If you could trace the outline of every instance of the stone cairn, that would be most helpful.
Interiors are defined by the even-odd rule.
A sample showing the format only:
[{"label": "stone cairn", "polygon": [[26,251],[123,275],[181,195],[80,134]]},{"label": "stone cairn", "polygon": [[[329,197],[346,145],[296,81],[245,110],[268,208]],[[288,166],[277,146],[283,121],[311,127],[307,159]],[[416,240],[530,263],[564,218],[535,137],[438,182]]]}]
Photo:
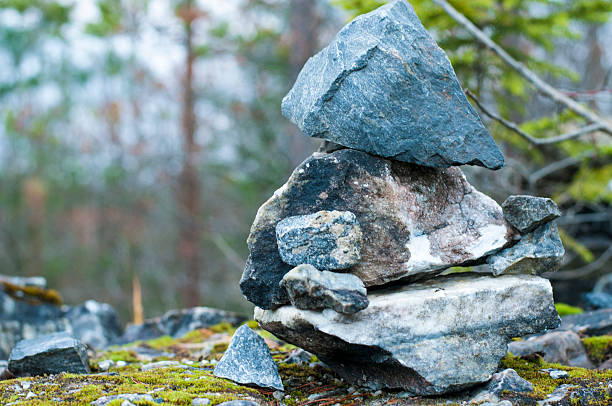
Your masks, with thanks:
[{"label": "stone cairn", "polygon": [[[552,200],[528,196],[510,196],[501,206],[469,184],[457,165],[468,164],[499,170],[504,164],[504,157],[464,95],[447,56],[425,30],[411,6],[405,0],[396,0],[347,24],[326,48],[308,60],[282,105],[282,113],[308,135],[327,140],[326,146],[303,162],[280,189],[259,209],[248,239],[250,254],[240,285],[245,297],[256,305],[255,318],[265,330],[312,353],[350,382],[377,388],[397,388],[421,395],[443,394],[486,382],[495,372],[511,338],[559,327],[550,282],[538,275],[558,269],[564,252],[554,221],[561,214]],[[477,272],[458,272],[457,267],[476,267]]]}]

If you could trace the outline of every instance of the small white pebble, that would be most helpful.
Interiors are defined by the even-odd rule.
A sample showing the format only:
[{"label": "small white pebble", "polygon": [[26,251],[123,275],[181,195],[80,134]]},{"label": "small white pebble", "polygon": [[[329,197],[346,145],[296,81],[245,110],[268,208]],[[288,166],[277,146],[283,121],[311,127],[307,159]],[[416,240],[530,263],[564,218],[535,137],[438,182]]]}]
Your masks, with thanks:
[{"label": "small white pebble", "polygon": [[273,393],[273,397],[277,400],[282,400],[284,396],[284,393],[281,391],[274,391]]},{"label": "small white pebble", "polygon": [[22,390],[28,390],[31,386],[31,382],[27,381],[23,381],[20,383],[22,388],[24,389]]},{"label": "small white pebble", "polygon": [[26,396],[26,399],[30,399],[38,396],[34,393],[30,391]]},{"label": "small white pebble", "polygon": [[372,396],[376,397],[381,396],[383,392],[380,390],[375,391],[372,395]]},{"label": "small white pebble", "polygon": [[119,367],[123,367],[127,365],[127,362],[122,360],[120,360],[116,362],[116,366]]}]

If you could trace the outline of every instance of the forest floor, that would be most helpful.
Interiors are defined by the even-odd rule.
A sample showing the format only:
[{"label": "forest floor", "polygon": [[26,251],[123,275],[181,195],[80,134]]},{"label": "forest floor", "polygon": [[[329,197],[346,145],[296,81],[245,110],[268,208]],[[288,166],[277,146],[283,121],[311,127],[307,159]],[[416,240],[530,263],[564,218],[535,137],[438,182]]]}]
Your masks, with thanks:
[{"label": "forest floor", "polygon": [[[221,323],[208,329],[196,330],[179,339],[165,337],[113,347],[103,352],[91,354],[92,375],[65,374],[0,381],[0,405],[55,405],[59,403],[69,405],[121,405],[125,400],[113,396],[123,394],[141,395],[132,397],[132,405],[191,405],[194,399],[209,399],[212,406],[230,400],[250,400],[260,405],[317,406],[348,405],[429,405],[468,404],[475,391],[470,391],[444,397],[415,397],[406,392],[390,391],[375,391],[352,386],[340,378],[313,357],[310,362],[299,365],[282,363],[297,349],[262,330],[256,329],[265,339],[278,366],[285,388],[284,392],[242,386],[214,376],[211,371],[226,349],[234,330],[230,325]],[[525,358],[515,357],[509,354],[502,362],[502,367],[515,369],[519,375],[532,383],[535,390],[531,393],[503,392],[500,398],[519,405],[536,405],[547,397],[560,385],[568,385],[567,395],[561,401],[544,403],[551,405],[611,405],[612,399],[606,389],[612,381],[612,370],[598,371],[547,363],[537,356]],[[556,380],[540,370],[554,368],[567,371],[568,377]],[[256,328],[256,322],[250,321],[249,326]]]}]

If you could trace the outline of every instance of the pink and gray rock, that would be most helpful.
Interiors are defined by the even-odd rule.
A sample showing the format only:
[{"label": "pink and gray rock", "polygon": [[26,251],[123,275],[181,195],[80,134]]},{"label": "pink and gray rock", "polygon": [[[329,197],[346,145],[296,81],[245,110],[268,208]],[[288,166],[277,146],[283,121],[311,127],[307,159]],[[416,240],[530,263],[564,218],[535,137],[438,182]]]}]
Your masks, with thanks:
[{"label": "pink and gray rock", "polygon": [[280,221],[276,226],[276,237],[280,255],[285,263],[296,266],[303,264],[309,264],[321,270],[332,270],[345,269],[357,264],[361,258],[360,249],[362,238],[361,230],[355,215],[349,211],[337,211],[321,211],[308,215],[288,217]]},{"label": "pink and gray rock", "polygon": [[323,138],[341,145],[396,160],[431,167],[444,167],[467,164],[499,169],[504,165],[503,155],[466,98],[449,60],[422,25],[410,4],[404,0],[396,0],[370,13],[357,17],[342,29],[327,47],[307,61],[291,90],[282,103],[282,113],[309,136]]},{"label": "pink and gray rock", "polygon": [[315,153],[297,168],[286,183],[259,209],[248,239],[250,255],[240,284],[243,294],[257,306],[268,309],[288,303],[286,292],[278,286],[281,279],[292,267],[284,263],[277,249],[275,230],[278,223],[287,217],[305,215],[322,210],[350,211],[355,214],[362,231],[361,261],[349,270],[369,287],[400,280],[406,281],[431,278],[451,266],[472,263],[508,245],[515,238],[513,229],[504,219],[500,206],[490,198],[474,189],[466,180],[460,169],[455,167],[444,169],[430,168],[383,159],[360,151],[344,149],[331,153]]},{"label": "pink and gray rock", "polygon": [[519,341],[514,341],[509,344],[508,350],[513,354],[519,356],[525,356],[537,353],[542,354],[544,361],[551,363],[558,363],[569,366],[588,368],[594,368],[593,364],[590,360],[583,345],[579,336],[574,331],[554,331],[543,335],[533,337]]},{"label": "pink and gray rock", "polygon": [[488,381],[496,371],[500,360],[507,354],[507,343],[513,337],[540,332],[558,327],[559,320],[552,298],[552,289],[548,280],[532,275],[506,275],[495,278],[471,274],[446,277],[369,293],[370,306],[358,313],[347,315],[328,310],[320,311],[300,310],[293,306],[284,306],[274,310],[255,309],[255,318],[261,326],[275,335],[312,353],[350,382],[377,388],[383,387],[402,389],[421,395],[431,395],[455,391]]}]

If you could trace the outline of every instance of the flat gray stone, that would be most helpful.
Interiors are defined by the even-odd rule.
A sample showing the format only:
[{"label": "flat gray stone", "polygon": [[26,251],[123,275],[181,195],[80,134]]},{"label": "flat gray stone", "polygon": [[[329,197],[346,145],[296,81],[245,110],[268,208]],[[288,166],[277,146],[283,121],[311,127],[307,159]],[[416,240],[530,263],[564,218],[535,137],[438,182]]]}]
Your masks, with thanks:
[{"label": "flat gray stone", "polygon": [[513,354],[519,356],[526,356],[536,353],[543,354],[543,358],[546,362],[553,363],[558,363],[569,366],[588,368],[594,368],[578,335],[572,331],[553,331],[540,336],[533,337],[519,341],[514,341],[509,344],[508,350]]},{"label": "flat gray stone", "polygon": [[280,255],[285,263],[292,265],[310,264],[321,270],[329,270],[346,269],[358,263],[361,258],[360,250],[362,234],[355,215],[348,211],[337,211],[321,211],[308,215],[288,217],[280,221],[276,227],[276,237]]},{"label": "flat gray stone", "polygon": [[370,306],[354,315],[346,315],[329,310],[319,311],[300,310],[293,306],[284,306],[274,310],[255,309],[255,318],[263,328],[280,338],[315,354],[322,361],[350,382],[375,388],[403,389],[420,395],[432,395],[457,391],[489,380],[507,352],[507,343],[513,337],[540,332],[557,327],[560,321],[553,303],[551,283],[540,277],[528,275],[504,275],[496,278],[465,274],[369,293]]},{"label": "flat gray stone", "polygon": [[527,235],[522,236],[520,240],[513,246],[503,250],[490,256],[487,261],[493,275],[508,274],[517,274],[521,273],[539,275],[544,273],[557,271],[560,267],[565,251],[558,233],[557,226],[553,223],[546,223]]},{"label": "flat gray stone", "polygon": [[138,402],[143,401],[154,402],[154,398],[148,394],[122,394],[116,395],[104,396],[99,398],[91,403],[92,406],[104,406],[108,405],[114,401],[121,400],[129,402],[129,404],[133,404],[133,402]]},{"label": "flat gray stone", "polygon": [[498,169],[505,165],[503,156],[465,96],[447,56],[438,46],[422,25],[410,4],[402,0],[396,0],[372,12],[358,17],[342,29],[328,46],[307,61],[291,90],[282,102],[282,113],[309,136],[323,138],[338,144],[396,160],[434,167],[469,164]]},{"label": "flat gray stone", "polygon": [[268,347],[264,339],[254,332],[248,326],[244,325],[237,329],[232,338],[229,345],[222,358],[216,366],[213,372],[215,376],[229,379],[240,384],[253,385],[261,387],[282,390],[284,389],[277,367],[273,360]]},{"label": "flat gray stone", "polygon": [[588,311],[581,314],[570,315],[562,317],[561,329],[565,330],[569,330],[589,336],[595,336],[612,334],[612,309],[599,309],[601,310]]},{"label": "flat gray stone", "polygon": [[410,281],[435,277],[449,267],[479,261],[484,262],[484,257],[502,248],[514,240],[514,230],[505,220],[500,206],[492,199],[473,188],[467,181],[459,168],[435,169],[383,159],[360,151],[344,149],[329,154],[315,153],[296,168],[287,182],[259,209],[247,241],[250,253],[240,284],[242,292],[248,300],[260,307],[270,309],[289,302],[286,292],[279,285],[282,277],[293,268],[283,261],[277,249],[275,228],[279,222],[288,217],[311,214],[321,210],[349,211],[355,214],[362,231],[361,261],[348,271],[359,277],[367,287],[383,285],[397,280]]},{"label": "flat gray stone", "polygon": [[494,374],[484,388],[479,391],[470,403],[475,404],[483,404],[483,402],[498,403],[503,391],[518,392],[533,392],[534,389],[532,384],[519,376],[515,370],[511,369],[506,369]]},{"label": "flat gray stone", "polygon": [[287,290],[291,303],[299,309],[314,310],[332,309],[341,313],[352,314],[364,309],[368,306],[367,291],[362,281],[356,276],[351,274],[320,271],[311,265],[300,265],[286,274],[281,281],[281,286]]},{"label": "flat gray stone", "polygon": [[18,376],[53,374],[65,372],[84,374],[90,373],[88,356],[87,355],[86,346],[77,340],[70,334],[66,332],[62,332],[41,336],[33,339],[23,340],[18,343],[12,351],[9,360],[9,370],[14,374]]},{"label": "flat gray stone", "polygon": [[535,230],[539,226],[560,217],[561,213],[555,202],[551,199],[526,195],[511,195],[502,204],[503,213],[506,219],[511,224],[522,234],[525,234]]}]

